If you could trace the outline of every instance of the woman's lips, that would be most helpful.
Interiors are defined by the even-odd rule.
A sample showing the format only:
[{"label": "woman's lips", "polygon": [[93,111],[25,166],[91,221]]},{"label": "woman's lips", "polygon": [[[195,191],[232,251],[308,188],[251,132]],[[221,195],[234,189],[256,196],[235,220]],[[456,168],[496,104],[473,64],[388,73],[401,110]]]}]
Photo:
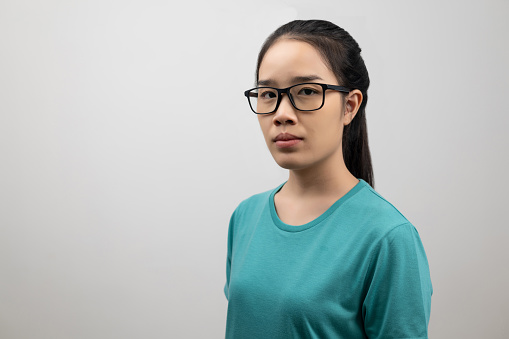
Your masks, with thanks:
[{"label": "woman's lips", "polygon": [[287,133],[280,133],[277,137],[273,139],[273,140],[278,148],[287,148],[292,147],[296,145],[302,141],[302,138],[300,138],[291,134]]},{"label": "woman's lips", "polygon": [[302,140],[300,139],[293,139],[289,140],[284,140],[276,141],[276,146],[279,148],[288,148],[293,146],[297,144]]}]

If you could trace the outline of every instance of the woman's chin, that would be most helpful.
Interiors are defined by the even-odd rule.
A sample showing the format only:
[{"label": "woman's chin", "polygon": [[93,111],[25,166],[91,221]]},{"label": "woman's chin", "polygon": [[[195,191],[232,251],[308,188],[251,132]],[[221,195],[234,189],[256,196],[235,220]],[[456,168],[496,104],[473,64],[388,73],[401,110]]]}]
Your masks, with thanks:
[{"label": "woman's chin", "polygon": [[292,170],[296,170],[304,168],[306,165],[296,159],[292,159],[289,157],[274,157],[275,162],[281,167],[285,169]]}]

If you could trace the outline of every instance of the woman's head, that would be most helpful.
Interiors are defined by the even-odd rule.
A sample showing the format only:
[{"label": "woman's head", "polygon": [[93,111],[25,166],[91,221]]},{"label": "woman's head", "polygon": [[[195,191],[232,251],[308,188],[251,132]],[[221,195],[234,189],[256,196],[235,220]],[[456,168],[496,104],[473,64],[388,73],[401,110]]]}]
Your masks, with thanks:
[{"label": "woman's head", "polygon": [[[368,97],[367,92],[369,85],[369,76],[363,60],[360,54],[361,50],[356,41],[343,29],[329,22],[320,20],[296,20],[280,27],[267,38],[259,53],[256,71],[256,81],[265,80],[260,78],[260,72],[269,69],[265,65],[259,70],[269,50],[273,47],[281,46],[280,42],[303,42],[313,47],[317,55],[328,69],[329,74],[322,73],[326,76],[333,75],[337,85],[343,86],[362,94],[357,96],[359,103],[351,119],[346,119],[342,135],[342,153],[347,168],[355,176],[363,179],[373,186],[373,174],[368,144],[365,111]],[[337,95],[342,95],[343,99],[347,98],[349,94],[341,94],[336,92],[332,95],[328,94],[327,100],[334,100]],[[271,60],[277,60],[277,56],[270,53]],[[349,100],[342,100],[345,105]],[[286,49],[278,48],[284,53]]]}]

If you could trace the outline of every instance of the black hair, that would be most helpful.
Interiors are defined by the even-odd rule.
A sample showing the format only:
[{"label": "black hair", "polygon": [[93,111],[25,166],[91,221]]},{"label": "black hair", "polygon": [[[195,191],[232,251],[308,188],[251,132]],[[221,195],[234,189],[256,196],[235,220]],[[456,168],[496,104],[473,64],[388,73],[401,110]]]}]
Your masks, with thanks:
[{"label": "black hair", "polygon": [[317,49],[338,80],[339,85],[352,89],[357,89],[361,91],[363,98],[361,105],[355,117],[344,129],[342,143],[343,156],[347,169],[357,178],[361,178],[374,188],[374,178],[371,157],[369,149],[365,111],[368,98],[367,92],[370,82],[368,72],[361,54],[361,49],[356,41],[345,30],[330,22],[322,20],[294,20],[280,27],[267,38],[259,52],[256,71],[256,80],[258,81],[260,65],[268,49],[281,38],[294,39],[308,43]]}]

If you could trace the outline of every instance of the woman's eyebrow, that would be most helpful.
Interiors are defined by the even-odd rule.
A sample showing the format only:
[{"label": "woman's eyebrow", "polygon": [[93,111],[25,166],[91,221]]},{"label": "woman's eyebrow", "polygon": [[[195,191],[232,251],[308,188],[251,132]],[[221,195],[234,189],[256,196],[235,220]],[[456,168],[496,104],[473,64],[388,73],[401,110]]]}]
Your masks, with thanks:
[{"label": "woman's eyebrow", "polygon": [[[322,78],[317,75],[308,75],[306,76],[297,76],[292,78],[291,81],[294,84],[305,82],[308,82],[316,80],[323,80]],[[265,79],[263,80],[259,80],[257,83],[258,86],[275,86],[277,82],[272,79]]]},{"label": "woman's eyebrow", "polygon": [[317,75],[310,75],[306,76],[299,76],[292,78],[292,82],[296,83],[313,81],[316,80],[323,80],[322,78]]},{"label": "woman's eyebrow", "polygon": [[257,85],[260,86],[270,86],[275,84],[275,82],[273,80],[269,79],[265,80],[258,80]]}]

